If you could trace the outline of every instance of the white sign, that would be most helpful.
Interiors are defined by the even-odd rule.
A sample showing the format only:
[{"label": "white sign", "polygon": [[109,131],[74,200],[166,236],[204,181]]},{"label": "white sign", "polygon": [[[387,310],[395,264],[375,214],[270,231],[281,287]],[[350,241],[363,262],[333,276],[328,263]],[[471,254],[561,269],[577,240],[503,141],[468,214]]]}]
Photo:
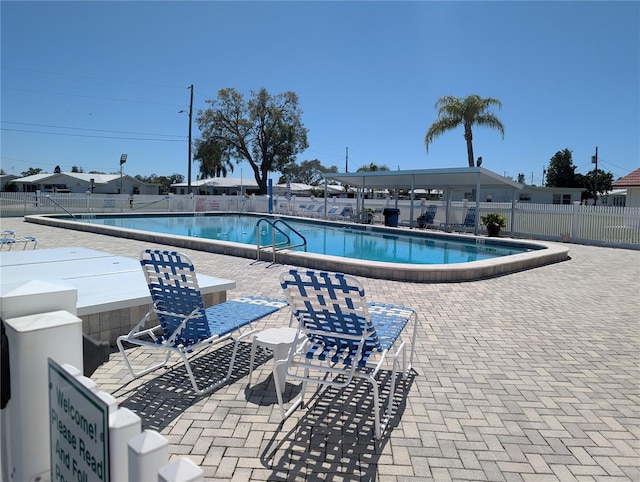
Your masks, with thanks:
[{"label": "white sign", "polygon": [[51,476],[51,482],[74,482],[109,481],[108,436],[108,405],[49,357],[49,389]]}]

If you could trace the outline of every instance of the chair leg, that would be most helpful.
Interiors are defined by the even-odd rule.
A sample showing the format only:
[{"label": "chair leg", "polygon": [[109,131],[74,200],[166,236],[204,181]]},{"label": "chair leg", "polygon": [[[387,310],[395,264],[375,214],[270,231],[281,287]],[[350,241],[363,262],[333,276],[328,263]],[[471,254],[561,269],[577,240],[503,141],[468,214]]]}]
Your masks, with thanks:
[{"label": "chair leg", "polygon": [[234,343],[234,346],[229,366],[225,379],[226,380],[230,379],[233,369],[238,346],[240,341],[249,336],[257,332],[257,329],[252,329],[238,336]]},{"label": "chair leg", "polygon": [[383,430],[381,421],[380,416],[379,393],[379,386],[376,379],[372,375],[367,374],[363,378],[367,380],[370,384],[373,397],[374,421],[374,434],[376,439],[380,439],[382,435]]},{"label": "chair leg", "polygon": [[192,371],[190,363],[186,354],[180,351],[180,355],[183,360],[194,390],[198,395],[202,395],[208,393],[217,388],[225,384],[231,377],[234,365],[238,347],[240,341],[258,330],[250,330],[247,332],[242,334],[235,340],[231,358],[226,374],[223,378],[202,389],[198,387],[196,380]]},{"label": "chair leg", "polygon": [[249,375],[248,379],[247,386],[251,386],[252,377],[254,368],[255,356],[257,345],[255,338],[254,339],[252,343],[250,356]]},{"label": "chair leg", "polygon": [[158,363],[147,368],[139,371],[135,371],[132,366],[127,355],[122,342],[124,337],[118,337],[117,341],[117,345],[119,350],[123,357],[126,365],[129,371],[133,378],[138,378],[151,372],[161,367],[166,365],[171,356],[171,351],[168,351],[166,356],[163,362]]}]

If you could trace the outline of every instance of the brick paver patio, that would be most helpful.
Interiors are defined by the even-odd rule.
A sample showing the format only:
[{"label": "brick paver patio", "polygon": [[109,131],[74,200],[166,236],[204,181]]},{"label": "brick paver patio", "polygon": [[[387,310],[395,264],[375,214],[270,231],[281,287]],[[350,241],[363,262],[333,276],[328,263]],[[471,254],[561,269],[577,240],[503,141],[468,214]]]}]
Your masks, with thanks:
[{"label": "brick paver patio", "polygon": [[[143,418],[143,428],[157,429],[169,440],[172,457],[187,456],[204,469],[206,480],[260,481],[271,480],[365,480],[369,481],[442,480],[546,481],[551,480],[640,480],[640,251],[574,245],[568,261],[492,279],[458,284],[417,284],[361,278],[370,299],[406,304],[420,312],[420,322],[413,375],[395,392],[396,415],[380,443],[374,442],[367,387],[358,383],[342,391],[330,390],[300,409],[280,426],[270,362],[263,356],[248,389],[248,347],[244,351],[232,382],[204,397],[195,396],[181,366],[155,372],[132,382],[118,352],[92,376],[99,386]],[[230,297],[247,294],[282,296],[276,279],[283,267],[228,256],[186,250],[199,272],[236,280],[237,286]],[[148,243],[30,224],[18,219],[1,219],[2,228],[38,237],[38,249],[66,246],[85,246],[135,258]],[[204,372],[214,372],[217,361],[230,353],[226,347],[206,353],[196,364]],[[288,324],[287,311],[270,316],[260,327]],[[295,395],[296,385],[288,384],[287,397]],[[149,355],[141,350],[133,356]]]}]

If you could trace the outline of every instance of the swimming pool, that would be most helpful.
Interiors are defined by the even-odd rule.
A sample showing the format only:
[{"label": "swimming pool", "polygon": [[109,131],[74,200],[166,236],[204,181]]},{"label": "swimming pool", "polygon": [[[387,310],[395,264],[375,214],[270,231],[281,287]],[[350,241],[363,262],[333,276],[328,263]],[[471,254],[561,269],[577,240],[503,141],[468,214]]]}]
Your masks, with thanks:
[{"label": "swimming pool", "polygon": [[[286,246],[287,235],[296,246],[306,239],[306,251],[312,253],[378,262],[421,264],[452,264],[469,262],[517,254],[541,248],[537,246],[505,244],[497,241],[487,243],[484,238],[441,238],[425,235],[384,232],[365,228],[361,225],[345,224],[332,224],[307,220],[288,219],[283,223],[277,223],[274,230],[268,218],[245,215],[207,215],[203,216],[176,216],[172,217],[138,216],[121,216],[90,218],[81,221],[94,224],[215,240],[220,240],[256,246],[257,236],[261,246],[271,245],[275,233],[276,242]],[[303,247],[299,246],[292,249],[304,251]],[[256,229],[259,219],[263,220]]]},{"label": "swimming pool", "polygon": [[[378,278],[421,282],[438,281],[466,281],[509,273],[567,259],[568,248],[550,243],[497,239],[484,237],[371,226],[281,217],[308,240],[307,253],[299,249],[286,249],[275,254],[276,262]],[[256,224],[261,217],[272,221],[279,218],[262,215],[217,214],[177,215],[171,214],[159,215],[154,213],[145,215],[99,215],[83,216],[73,220],[64,216],[27,216],[27,221],[74,229],[143,240],[151,242],[256,259]],[[271,244],[271,230],[269,221],[260,223],[260,245]],[[271,249],[261,249],[260,260],[274,261]]]}]

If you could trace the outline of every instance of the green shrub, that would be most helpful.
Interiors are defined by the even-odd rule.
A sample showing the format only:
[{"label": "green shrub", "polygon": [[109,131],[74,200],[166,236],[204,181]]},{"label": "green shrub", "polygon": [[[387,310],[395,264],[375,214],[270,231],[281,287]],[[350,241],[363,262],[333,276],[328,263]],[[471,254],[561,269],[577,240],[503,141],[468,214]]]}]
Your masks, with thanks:
[{"label": "green shrub", "polygon": [[506,221],[505,217],[498,213],[489,213],[481,216],[482,223],[486,226],[492,225],[497,226],[502,228],[506,226]]}]

